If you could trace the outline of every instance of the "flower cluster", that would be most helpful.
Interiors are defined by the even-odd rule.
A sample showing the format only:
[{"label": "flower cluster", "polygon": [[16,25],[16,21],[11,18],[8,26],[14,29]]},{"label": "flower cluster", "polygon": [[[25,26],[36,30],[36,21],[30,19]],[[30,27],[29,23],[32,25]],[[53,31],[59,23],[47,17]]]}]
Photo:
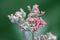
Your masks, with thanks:
[{"label": "flower cluster", "polygon": [[31,13],[29,13],[27,18],[25,18],[27,14],[28,13],[24,12],[24,11],[21,7],[19,12],[18,10],[15,14],[8,15],[8,16],[12,23],[17,23],[21,28],[25,30],[29,30],[32,29],[32,31],[35,31],[39,28],[41,28],[46,25],[46,22],[42,19],[42,15],[46,12],[42,11],[39,11],[39,7],[38,9],[39,5],[35,4],[35,6],[34,4],[32,9],[30,6],[27,6],[27,7],[30,12]]},{"label": "flower cluster", "polygon": [[[39,12],[39,7],[38,9],[39,5],[35,4],[35,6],[34,4],[32,9],[30,6],[27,6],[27,7],[30,12],[31,13],[27,14],[22,8],[18,9],[21,11],[18,11],[14,14],[12,14],[8,15],[8,17],[11,21],[11,22],[16,24],[22,29],[27,31],[28,32],[25,32],[26,38],[26,39],[31,40],[27,38],[29,37],[27,36],[31,36],[31,35],[27,33],[30,33],[28,31],[29,31],[32,33],[32,40],[57,40],[57,37],[50,32],[45,35],[43,34],[38,37],[34,37],[34,31],[38,30],[38,29],[43,27],[46,26],[47,23],[42,19],[42,15],[46,14],[45,13],[45,12],[40,10]],[[28,15],[28,16],[26,19],[26,15]]]},{"label": "flower cluster", "polygon": [[48,32],[48,33],[44,35],[45,34],[43,34],[36,38],[35,36],[35,40],[57,40],[57,36],[54,35],[50,32]]}]

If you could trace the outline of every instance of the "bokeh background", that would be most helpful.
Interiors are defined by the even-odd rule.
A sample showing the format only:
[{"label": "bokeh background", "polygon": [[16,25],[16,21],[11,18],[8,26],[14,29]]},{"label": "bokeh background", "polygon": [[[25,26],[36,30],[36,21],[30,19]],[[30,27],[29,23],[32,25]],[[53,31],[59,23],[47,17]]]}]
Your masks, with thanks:
[{"label": "bokeh background", "polygon": [[60,1],[58,0],[0,0],[0,40],[25,40],[24,34],[20,31],[20,27],[19,27],[16,25],[11,23],[7,16],[9,14],[13,13],[14,14],[17,10],[18,12],[19,8],[23,8],[25,11],[26,12],[28,13],[30,11],[28,11],[26,6],[29,5],[32,7],[34,4],[38,4],[39,5],[39,9],[45,11],[46,12],[44,16],[43,14],[43,18],[47,23],[47,24],[44,30],[42,28],[43,31],[40,33],[44,33],[51,32],[57,36],[59,38],[56,40],[60,40]]}]

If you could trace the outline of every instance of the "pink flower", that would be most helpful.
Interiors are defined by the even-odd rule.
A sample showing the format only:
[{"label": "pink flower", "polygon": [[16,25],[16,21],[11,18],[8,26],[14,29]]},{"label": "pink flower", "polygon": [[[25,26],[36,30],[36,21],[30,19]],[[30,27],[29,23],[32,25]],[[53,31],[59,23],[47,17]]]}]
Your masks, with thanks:
[{"label": "pink flower", "polygon": [[41,16],[40,19],[40,24],[44,26],[46,25],[46,23],[42,18]]},{"label": "pink flower", "polygon": [[14,14],[18,16],[19,16],[20,12],[18,11]]},{"label": "pink flower", "polygon": [[35,25],[33,26],[32,30],[35,31],[39,28],[39,23],[36,22],[38,22],[38,18],[34,18]]},{"label": "pink flower", "polygon": [[34,14],[38,14],[40,12],[38,8],[34,8],[35,10],[34,9]]},{"label": "pink flower", "polygon": [[42,24],[42,17],[40,17],[40,18],[39,21],[40,19],[40,24]]},{"label": "pink flower", "polygon": [[32,12],[30,13],[29,14],[30,17],[34,15],[33,14]]},{"label": "pink flower", "polygon": [[34,18],[35,25],[33,26],[32,30],[34,31],[38,29],[39,27],[39,20],[38,22],[39,19],[38,18]]},{"label": "pink flower", "polygon": [[27,21],[33,21],[35,20],[31,17],[30,17],[25,20]]},{"label": "pink flower", "polygon": [[37,30],[36,26],[35,25],[32,29],[33,31]]},{"label": "pink flower", "polygon": [[19,14],[22,12],[17,11],[15,14],[16,16],[21,17],[23,17]]},{"label": "pink flower", "polygon": [[34,8],[38,8],[39,5],[36,4],[32,7]]},{"label": "pink flower", "polygon": [[36,23],[39,19],[38,18],[34,18],[34,22]]},{"label": "pink flower", "polygon": [[41,28],[46,25],[46,21],[45,23],[42,18],[41,16],[40,19],[36,18],[34,18],[35,25],[32,29],[34,30],[32,31],[38,30],[36,29]]}]

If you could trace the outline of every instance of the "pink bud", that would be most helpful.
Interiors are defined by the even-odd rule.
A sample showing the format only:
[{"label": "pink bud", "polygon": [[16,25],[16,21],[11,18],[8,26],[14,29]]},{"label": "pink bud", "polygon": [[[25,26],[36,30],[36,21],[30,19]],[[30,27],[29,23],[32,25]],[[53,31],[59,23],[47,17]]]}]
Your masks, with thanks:
[{"label": "pink bud", "polygon": [[20,16],[20,12],[18,11],[14,14],[19,17]]},{"label": "pink bud", "polygon": [[30,17],[33,16],[33,13],[29,13]]},{"label": "pink bud", "polygon": [[38,8],[39,5],[36,4],[32,7],[34,8]]},{"label": "pink bud", "polygon": [[40,24],[42,24],[44,26],[47,24],[42,18],[41,16],[40,19]]}]

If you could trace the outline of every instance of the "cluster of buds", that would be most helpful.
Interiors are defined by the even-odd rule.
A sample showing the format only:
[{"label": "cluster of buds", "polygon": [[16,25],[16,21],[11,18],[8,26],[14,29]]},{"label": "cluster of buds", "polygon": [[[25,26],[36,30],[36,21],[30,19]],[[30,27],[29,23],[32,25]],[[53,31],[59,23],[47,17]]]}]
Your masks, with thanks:
[{"label": "cluster of buds", "polygon": [[57,36],[54,35],[50,32],[46,34],[47,35],[42,34],[38,37],[36,38],[35,36],[35,40],[57,40]]},{"label": "cluster of buds", "polygon": [[[8,15],[8,17],[11,21],[13,23],[17,24],[21,29],[32,32],[33,34],[34,32],[34,31],[38,30],[38,29],[43,27],[46,26],[47,23],[42,19],[42,15],[46,14],[45,13],[44,11],[39,11],[39,7],[38,9],[39,5],[35,4],[35,6],[34,4],[32,9],[30,6],[27,6],[28,10],[31,12],[28,14],[21,8],[19,10],[21,11],[18,11],[14,14]],[[34,33],[32,36],[33,37],[32,40],[57,40],[57,37],[50,32],[45,35],[43,35],[43,34],[38,37],[34,37]],[[28,15],[28,16],[26,19],[26,15]],[[27,36],[27,35],[26,34],[26,36]],[[27,39],[28,39],[28,38],[27,37]]]},{"label": "cluster of buds", "polygon": [[28,30],[33,29],[30,31],[36,31],[37,29],[42,27],[46,25],[46,22],[42,19],[42,15],[46,12],[42,11],[39,11],[39,7],[38,9],[39,5],[35,4],[35,6],[34,4],[32,9],[30,6],[27,6],[27,7],[30,12],[31,13],[29,13],[27,18],[25,18],[27,14],[26,15],[26,11],[25,13],[24,11],[21,7],[19,12],[18,10],[15,14],[8,15],[8,16],[12,23],[14,23],[18,24],[21,28],[25,30]]}]

